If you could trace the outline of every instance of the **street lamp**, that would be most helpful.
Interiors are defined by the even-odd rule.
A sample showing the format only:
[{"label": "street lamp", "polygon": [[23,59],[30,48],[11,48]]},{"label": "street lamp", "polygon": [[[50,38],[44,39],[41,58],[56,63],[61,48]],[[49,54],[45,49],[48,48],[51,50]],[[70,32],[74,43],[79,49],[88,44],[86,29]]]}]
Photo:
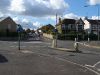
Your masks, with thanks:
[{"label": "street lamp", "polygon": [[76,35],[75,42],[78,41],[78,24],[75,23],[76,27],[75,25],[76,29]]},{"label": "street lamp", "polygon": [[[88,29],[88,38],[87,39],[89,43],[90,40],[89,35],[90,33]],[[86,12],[86,16],[88,17],[88,12]],[[87,5],[83,7],[88,7],[90,5]]]},{"label": "street lamp", "polygon": [[88,30],[88,42],[90,42],[90,37],[89,39],[90,32]]},{"label": "street lamp", "polygon": [[[99,31],[99,4],[94,6],[97,6],[98,11],[97,9],[98,13],[98,19],[97,30],[98,40],[99,42],[99,34],[100,36]],[[83,6],[86,7],[91,6],[89,5],[85,5],[87,6]]]},{"label": "street lamp", "polygon": [[98,42],[99,40],[99,5],[97,5],[98,9],[98,23],[97,27],[98,29],[97,28],[98,32]]}]

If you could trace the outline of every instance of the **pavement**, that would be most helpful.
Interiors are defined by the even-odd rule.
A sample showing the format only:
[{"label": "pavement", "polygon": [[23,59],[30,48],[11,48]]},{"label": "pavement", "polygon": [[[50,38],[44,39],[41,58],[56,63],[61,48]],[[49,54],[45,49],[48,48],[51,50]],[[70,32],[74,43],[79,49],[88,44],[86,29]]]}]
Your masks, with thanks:
[{"label": "pavement", "polygon": [[89,47],[97,48],[100,49],[100,41],[92,41],[90,42],[84,42],[85,45]]},{"label": "pavement", "polygon": [[[51,48],[52,41],[47,41],[44,40],[40,41],[21,41],[21,50],[18,50],[18,42],[16,41],[0,41],[0,75],[81,75],[100,75],[100,53],[99,49],[95,48],[88,47],[86,46],[80,45],[79,49],[83,52],[79,53],[78,53],[74,51],[73,42],[74,41],[68,41],[62,42],[64,41],[59,41],[59,45],[57,45],[61,47],[55,48]],[[63,47],[64,45],[66,47]],[[63,50],[59,50],[62,49],[63,48]],[[67,50],[64,50],[65,49]]]}]

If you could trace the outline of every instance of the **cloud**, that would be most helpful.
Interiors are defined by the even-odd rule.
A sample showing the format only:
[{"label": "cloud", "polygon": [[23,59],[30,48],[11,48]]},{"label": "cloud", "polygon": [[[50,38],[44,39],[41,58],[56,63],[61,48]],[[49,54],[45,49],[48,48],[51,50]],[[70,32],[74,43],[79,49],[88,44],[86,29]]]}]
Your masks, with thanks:
[{"label": "cloud", "polygon": [[64,18],[76,19],[78,19],[80,17],[72,13],[68,13],[70,14],[66,14],[65,13]]},{"label": "cloud", "polygon": [[21,12],[25,11],[24,5],[22,4],[24,4],[23,0],[12,0],[9,8],[10,11],[13,11],[17,13],[21,13]]},{"label": "cloud", "polygon": [[27,19],[23,18],[25,19],[21,19],[18,17],[14,17],[13,19],[16,23],[21,25],[24,29],[30,28],[31,29],[37,29],[41,24],[38,22],[32,22]]},{"label": "cloud", "polygon": [[[90,19],[98,20],[98,16],[92,16],[92,18]],[[100,21],[100,17],[99,15],[99,19]]]},{"label": "cloud", "polygon": [[22,22],[29,23],[29,20],[25,19],[23,19]]},{"label": "cloud", "polygon": [[42,25],[38,22],[33,22],[33,26],[36,26],[37,28],[41,26]]},{"label": "cloud", "polygon": [[4,13],[8,11],[8,7],[10,6],[10,0],[0,0],[0,12],[1,10],[3,14]]},{"label": "cloud", "polygon": [[13,17],[12,19],[18,24],[20,24],[21,20],[17,17]]},{"label": "cloud", "polygon": [[69,7],[68,3],[65,2],[65,0],[0,0],[0,11],[4,12],[2,13],[6,13],[9,14],[7,13],[16,14],[25,15],[37,17],[52,16],[56,14],[56,13],[61,14],[63,14],[68,7]]},{"label": "cloud", "polygon": [[4,14],[0,12],[0,17],[3,17],[4,15]]},{"label": "cloud", "polygon": [[100,0],[88,0],[90,5],[93,5],[100,4]]}]

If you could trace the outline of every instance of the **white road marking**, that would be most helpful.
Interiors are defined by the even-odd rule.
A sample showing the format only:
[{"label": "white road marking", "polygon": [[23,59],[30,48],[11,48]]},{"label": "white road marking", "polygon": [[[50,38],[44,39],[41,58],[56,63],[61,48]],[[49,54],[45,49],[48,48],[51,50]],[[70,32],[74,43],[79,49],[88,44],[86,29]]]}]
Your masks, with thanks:
[{"label": "white road marking", "polygon": [[100,72],[100,68],[95,67],[99,64],[100,64],[100,61],[97,62],[97,63],[92,66],[93,65],[84,65],[87,67],[95,68],[96,70]]},{"label": "white road marking", "polygon": [[100,47],[96,46],[92,46],[85,43],[77,42],[75,42],[85,46],[89,47],[96,48],[100,49]]},{"label": "white road marking", "polygon": [[14,46],[9,46],[12,47],[16,47]]},{"label": "white road marking", "polygon": [[24,51],[20,51],[23,53],[34,53],[34,52],[26,50]]},{"label": "white road marking", "polygon": [[97,70],[100,71],[100,69]]},{"label": "white road marking", "polygon": [[82,45],[89,47],[100,49],[100,47],[99,46],[95,46],[83,43],[85,44]]},{"label": "white road marking", "polygon": [[93,65],[89,65],[85,64],[85,66],[94,67],[96,67],[96,65],[100,64],[100,61],[98,62],[92,66]]},{"label": "white road marking", "polygon": [[94,67],[99,64],[100,64],[100,61],[97,62],[97,63],[93,65]]},{"label": "white road marking", "polygon": [[79,42],[75,42],[80,44],[82,45],[84,45],[86,44]]},{"label": "white road marking", "polygon": [[[40,55],[38,56],[43,55],[41,56],[46,56],[57,59],[59,60],[68,62],[81,67],[85,68],[90,71],[96,74],[96,75],[100,75],[100,73],[92,69],[87,67],[86,65],[82,65],[68,60],[66,59],[61,58],[54,56],[53,56],[46,54],[34,52],[30,52],[33,53]],[[28,51],[24,52],[27,53],[27,52]],[[22,52],[23,52],[23,51],[22,50]]]},{"label": "white road marking", "polygon": [[86,67],[90,67],[94,68],[94,66],[85,64]]}]

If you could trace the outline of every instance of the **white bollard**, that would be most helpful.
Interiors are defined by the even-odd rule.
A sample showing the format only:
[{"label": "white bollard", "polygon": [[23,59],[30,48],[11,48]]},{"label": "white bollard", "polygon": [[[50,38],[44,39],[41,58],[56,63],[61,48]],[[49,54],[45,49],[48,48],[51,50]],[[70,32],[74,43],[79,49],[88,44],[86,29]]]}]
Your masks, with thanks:
[{"label": "white bollard", "polygon": [[75,43],[77,41],[76,37],[75,39]]},{"label": "white bollard", "polygon": [[52,48],[54,48],[54,40],[53,38],[52,44]]},{"label": "white bollard", "polygon": [[78,52],[79,52],[79,47],[78,42],[75,42],[74,45],[75,51]]},{"label": "white bollard", "polygon": [[56,48],[57,46],[57,40],[55,39],[53,39],[52,44],[52,48]]},{"label": "white bollard", "polygon": [[88,38],[88,42],[90,42],[90,38]]}]

